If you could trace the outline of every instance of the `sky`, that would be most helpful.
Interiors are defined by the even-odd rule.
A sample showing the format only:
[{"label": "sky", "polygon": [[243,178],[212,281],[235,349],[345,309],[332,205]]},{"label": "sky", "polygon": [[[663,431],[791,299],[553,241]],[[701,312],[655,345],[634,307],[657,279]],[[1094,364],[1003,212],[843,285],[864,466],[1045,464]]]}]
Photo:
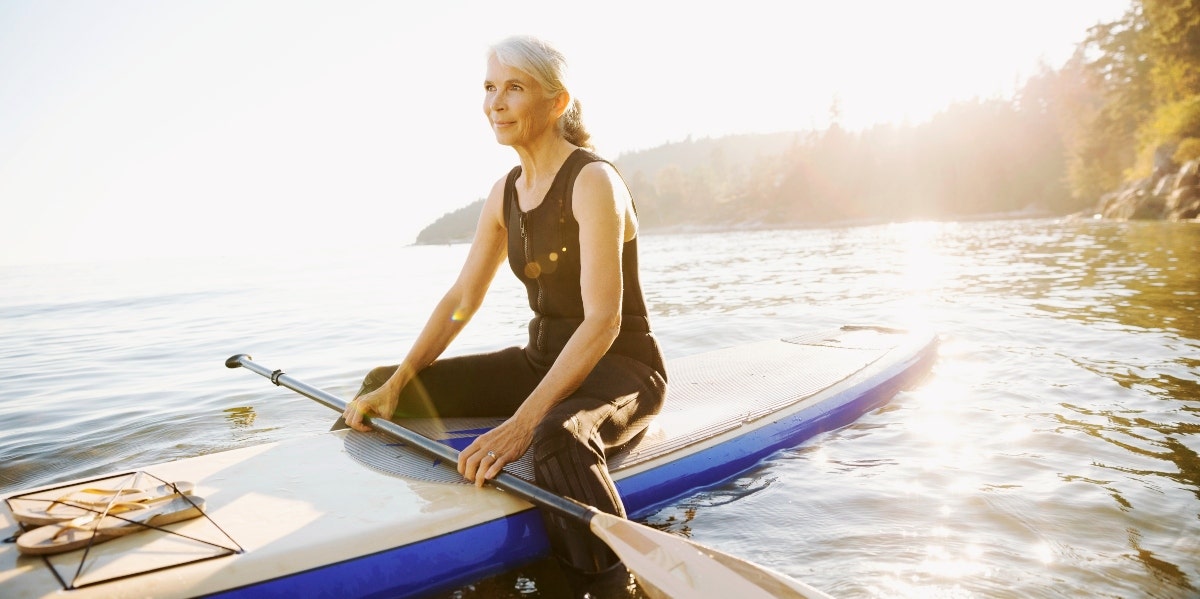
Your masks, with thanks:
[{"label": "sky", "polygon": [[423,226],[484,196],[517,160],[513,150],[496,144],[482,113],[482,82],[488,45],[513,34],[534,34],[559,46],[571,64],[571,86],[599,151],[609,157],[689,138],[826,128],[835,100],[845,128],[925,120],[955,101],[1008,96],[1042,65],[1061,67],[1092,25],[1120,17],[1129,0],[949,0],[668,2],[612,0],[591,3],[443,1],[181,0],[0,0],[0,265],[251,253],[283,256],[348,249],[409,246]]}]

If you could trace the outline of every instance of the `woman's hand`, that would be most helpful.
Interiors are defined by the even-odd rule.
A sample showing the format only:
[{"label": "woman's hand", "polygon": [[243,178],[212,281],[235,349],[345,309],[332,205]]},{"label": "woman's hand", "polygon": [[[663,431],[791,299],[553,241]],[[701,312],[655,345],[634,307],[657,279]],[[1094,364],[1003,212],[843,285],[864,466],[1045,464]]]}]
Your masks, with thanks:
[{"label": "woman's hand", "polygon": [[349,402],[343,415],[346,424],[355,430],[362,432],[367,432],[373,430],[363,422],[364,416],[378,417],[389,419],[395,412],[399,399],[399,392],[393,389],[391,385],[386,384],[368,393],[362,395]]},{"label": "woman's hand", "polygon": [[486,480],[492,479],[500,473],[505,465],[520,460],[532,442],[535,425],[525,422],[518,413],[498,426],[477,438],[460,453],[457,468],[460,473],[478,487],[482,487]]}]

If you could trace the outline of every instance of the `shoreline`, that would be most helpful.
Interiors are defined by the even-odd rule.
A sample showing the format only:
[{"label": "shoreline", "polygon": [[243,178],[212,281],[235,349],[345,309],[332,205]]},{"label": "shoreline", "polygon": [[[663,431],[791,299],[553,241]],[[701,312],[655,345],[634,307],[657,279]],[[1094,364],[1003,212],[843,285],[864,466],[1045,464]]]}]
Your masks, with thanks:
[{"label": "shoreline", "polygon": [[[1073,216],[1084,218],[1083,213],[1067,214],[1056,214],[1046,210],[1026,209],[1017,211],[971,215],[962,215],[951,218],[925,218],[915,217],[905,220],[899,220],[879,218],[867,218],[817,222],[788,222],[770,223],[758,221],[748,221],[726,224],[700,223],[680,223],[665,225],[642,225],[641,232],[653,235],[668,235],[701,234],[746,231],[770,231],[803,230],[829,228],[834,229],[862,227],[915,222],[971,222],[1016,220],[1050,218],[1069,218]],[[426,242],[414,241],[410,246],[424,246],[468,244],[472,241],[473,237],[457,237],[452,239]]]}]

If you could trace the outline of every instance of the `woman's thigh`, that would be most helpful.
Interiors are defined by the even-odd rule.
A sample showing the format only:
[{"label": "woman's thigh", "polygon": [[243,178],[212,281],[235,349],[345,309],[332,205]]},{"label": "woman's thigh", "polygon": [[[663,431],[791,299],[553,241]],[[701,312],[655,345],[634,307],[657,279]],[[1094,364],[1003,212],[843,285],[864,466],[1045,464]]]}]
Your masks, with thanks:
[{"label": "woman's thigh", "polygon": [[[541,378],[531,365],[522,349],[513,347],[490,353],[459,356],[438,360],[424,369],[402,390],[394,417],[506,417],[512,415],[537,384]],[[364,380],[360,395],[381,386],[395,370],[396,365],[373,369]]]}]

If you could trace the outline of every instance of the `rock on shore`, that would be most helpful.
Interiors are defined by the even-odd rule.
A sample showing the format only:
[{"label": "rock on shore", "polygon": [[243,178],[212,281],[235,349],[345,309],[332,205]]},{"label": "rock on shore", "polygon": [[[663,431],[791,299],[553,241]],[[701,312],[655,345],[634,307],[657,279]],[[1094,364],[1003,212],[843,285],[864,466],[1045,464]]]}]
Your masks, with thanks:
[{"label": "rock on shore", "polygon": [[1200,158],[1188,162],[1176,169],[1165,167],[1159,168],[1149,177],[1130,182],[1121,188],[1102,197],[1099,202],[1099,213],[1102,217],[1123,220],[1165,220],[1180,221],[1200,218]]}]

